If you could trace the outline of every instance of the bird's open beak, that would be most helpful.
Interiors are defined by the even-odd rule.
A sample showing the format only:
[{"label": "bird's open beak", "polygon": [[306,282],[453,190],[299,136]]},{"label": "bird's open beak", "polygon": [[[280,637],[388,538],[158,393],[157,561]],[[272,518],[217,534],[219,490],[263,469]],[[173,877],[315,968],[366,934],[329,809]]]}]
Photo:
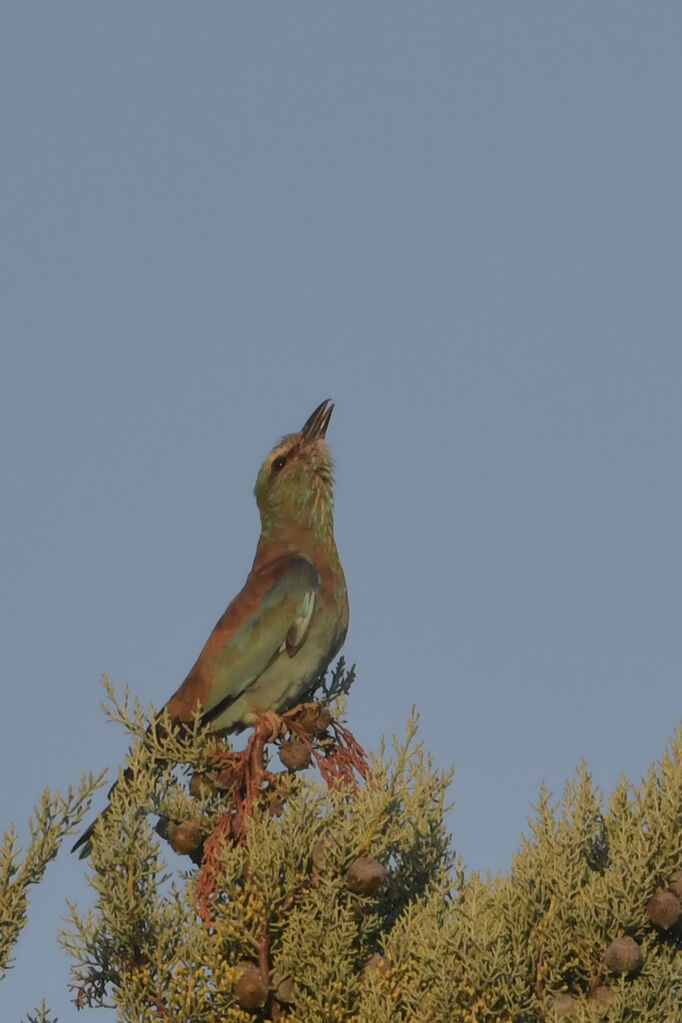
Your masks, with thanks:
[{"label": "bird's open beak", "polygon": [[334,407],[333,401],[327,399],[318,406],[306,422],[301,431],[301,435],[304,441],[308,442],[312,442],[325,437],[326,433]]}]

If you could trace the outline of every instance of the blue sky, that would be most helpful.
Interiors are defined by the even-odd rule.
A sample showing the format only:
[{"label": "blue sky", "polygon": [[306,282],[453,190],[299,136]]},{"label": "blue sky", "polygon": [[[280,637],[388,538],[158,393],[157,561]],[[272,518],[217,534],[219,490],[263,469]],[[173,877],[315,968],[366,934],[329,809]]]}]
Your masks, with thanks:
[{"label": "blue sky", "polygon": [[[298,428],[322,398],[337,402],[328,437],[337,460],[337,537],[349,584],[352,622],[344,653],[359,669],[348,722],[368,749],[403,725],[413,703],[421,713],[421,737],[439,766],[457,765],[449,820],[455,846],[471,869],[506,870],[543,777],[556,793],[583,756],[606,792],[623,772],[636,779],[658,757],[680,718],[682,345],[680,341],[681,7],[672,4],[576,3],[179,4],[7,4],[0,39],[3,156],[0,165],[0,427],[3,494],[0,504],[0,633],[6,707],[0,825],[22,828],[44,785],[64,788],[86,769],[116,768],[127,742],[100,713],[100,672],[158,707],[175,689],[249,569],[259,529],[252,489],[261,460],[281,434]],[[54,942],[67,897],[86,903],[83,864],[63,852],[33,895],[14,970],[2,984],[3,1019],[18,1019],[45,994],[63,1022],[76,1016],[66,989],[68,963]]]}]

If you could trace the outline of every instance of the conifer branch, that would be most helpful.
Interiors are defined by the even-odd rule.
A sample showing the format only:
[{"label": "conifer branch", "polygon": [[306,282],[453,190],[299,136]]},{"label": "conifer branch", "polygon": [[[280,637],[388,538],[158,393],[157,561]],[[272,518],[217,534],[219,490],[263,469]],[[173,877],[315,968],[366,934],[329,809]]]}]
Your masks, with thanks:
[{"label": "conifer branch", "polygon": [[13,823],[4,834],[0,851],[0,980],[12,964],[12,951],[27,920],[28,899],[30,887],[39,883],[43,878],[47,866],[56,856],[65,836],[75,831],[89,808],[91,795],[103,782],[103,775],[97,777],[90,774],[83,776],[77,791],[69,787],[66,796],[45,789],[29,823],[30,840],[25,850],[19,846],[17,833]]}]

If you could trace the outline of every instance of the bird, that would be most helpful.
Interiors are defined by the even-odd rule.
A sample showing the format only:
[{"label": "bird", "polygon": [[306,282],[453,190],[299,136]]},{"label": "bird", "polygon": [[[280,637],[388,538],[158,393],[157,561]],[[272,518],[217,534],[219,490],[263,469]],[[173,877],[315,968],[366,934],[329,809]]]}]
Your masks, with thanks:
[{"label": "bird", "polygon": [[[283,437],[263,462],[254,489],[260,514],[261,530],[253,565],[244,585],[217,622],[191,670],[164,707],[172,724],[191,723],[199,712],[201,723],[218,736],[240,731],[253,724],[266,712],[285,713],[300,702],[338,653],[346,637],[349,619],[347,587],[334,536],[333,461],[325,438],[335,404],[327,398],[313,411],[300,431]],[[77,840],[71,851],[81,850],[81,857],[88,856],[95,820]]]}]

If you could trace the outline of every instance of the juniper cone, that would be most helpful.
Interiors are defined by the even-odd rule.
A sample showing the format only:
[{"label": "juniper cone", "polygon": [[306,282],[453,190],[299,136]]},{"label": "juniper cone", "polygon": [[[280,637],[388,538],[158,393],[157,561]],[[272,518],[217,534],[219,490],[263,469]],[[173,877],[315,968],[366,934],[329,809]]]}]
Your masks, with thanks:
[{"label": "juniper cone", "polygon": [[[200,706],[204,723],[217,734],[225,734],[253,724],[264,710],[282,713],[295,706],[341,648],[348,628],[348,606],[346,585],[333,534],[333,464],[325,438],[334,405],[327,399],[313,412],[299,433],[288,435],[269,453],[258,475],[255,490],[261,521],[261,532],[253,565],[242,591],[233,599],[213,630],[189,674],[165,706],[174,722],[191,722]],[[82,848],[81,856],[88,855],[93,822],[72,848]]]}]

